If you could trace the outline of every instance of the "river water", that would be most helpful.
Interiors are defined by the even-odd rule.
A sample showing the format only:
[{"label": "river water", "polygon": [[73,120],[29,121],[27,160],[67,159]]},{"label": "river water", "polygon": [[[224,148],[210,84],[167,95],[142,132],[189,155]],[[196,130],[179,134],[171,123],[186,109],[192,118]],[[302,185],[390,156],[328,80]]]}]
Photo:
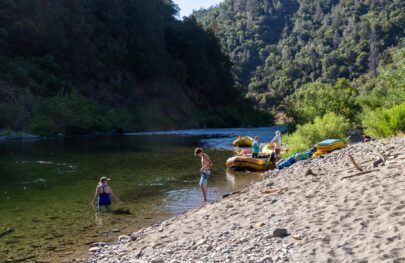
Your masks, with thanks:
[{"label": "river water", "polygon": [[[194,148],[203,146],[214,162],[213,174],[209,181],[209,200],[216,200],[225,194],[239,189],[260,177],[256,174],[235,174],[226,171],[225,162],[228,157],[233,155],[231,142],[238,134],[251,136],[258,135],[265,141],[270,139],[277,127],[245,129],[208,129],[142,133],[132,133],[116,136],[107,136],[79,137],[18,142],[0,142],[0,258],[6,262],[27,261],[55,262],[68,261],[80,254],[85,254],[90,243],[101,241],[110,242],[116,239],[118,235],[126,234],[200,206],[202,199],[198,186],[200,162],[193,154]],[[110,185],[123,203],[114,205],[114,209],[129,210],[131,214],[96,213],[93,207],[89,204],[93,196],[98,180],[102,175],[111,178]],[[13,231],[5,234],[7,228]]]}]

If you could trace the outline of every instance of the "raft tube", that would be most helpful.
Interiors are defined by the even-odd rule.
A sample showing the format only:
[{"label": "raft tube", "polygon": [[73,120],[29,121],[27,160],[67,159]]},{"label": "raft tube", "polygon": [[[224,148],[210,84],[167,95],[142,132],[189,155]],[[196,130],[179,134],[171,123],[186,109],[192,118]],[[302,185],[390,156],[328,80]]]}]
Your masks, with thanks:
[{"label": "raft tube", "polygon": [[318,156],[329,153],[335,150],[343,148],[346,145],[344,141],[340,139],[329,139],[318,143],[314,146],[318,149],[317,150],[314,154],[315,157]]},{"label": "raft tube", "polygon": [[233,146],[240,147],[250,147],[252,146],[253,138],[248,136],[238,136],[238,138],[234,141],[232,142]]},{"label": "raft tube", "polygon": [[266,171],[270,169],[274,169],[276,163],[272,162],[271,162],[267,159],[252,158],[247,156],[237,156],[229,158],[226,162],[226,167],[231,168],[239,170],[243,170],[254,171],[262,172]]}]

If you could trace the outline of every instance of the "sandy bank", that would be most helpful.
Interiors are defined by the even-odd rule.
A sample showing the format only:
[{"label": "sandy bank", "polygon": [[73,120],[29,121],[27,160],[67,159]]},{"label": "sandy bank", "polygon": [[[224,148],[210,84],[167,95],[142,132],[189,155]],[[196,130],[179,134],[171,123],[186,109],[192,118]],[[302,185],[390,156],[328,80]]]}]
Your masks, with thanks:
[{"label": "sandy bank", "polygon": [[[287,169],[269,174],[265,179],[249,186],[237,193],[175,218],[126,236],[121,236],[117,243],[93,248],[95,254],[90,257],[89,262],[281,262],[405,262],[405,137],[353,145],[324,157],[300,162]],[[286,229],[288,234],[285,238],[273,236],[274,231],[278,228]],[[381,155],[385,162],[385,166],[371,167],[372,162]],[[361,173],[352,163],[348,156],[350,154],[366,173]]]}]

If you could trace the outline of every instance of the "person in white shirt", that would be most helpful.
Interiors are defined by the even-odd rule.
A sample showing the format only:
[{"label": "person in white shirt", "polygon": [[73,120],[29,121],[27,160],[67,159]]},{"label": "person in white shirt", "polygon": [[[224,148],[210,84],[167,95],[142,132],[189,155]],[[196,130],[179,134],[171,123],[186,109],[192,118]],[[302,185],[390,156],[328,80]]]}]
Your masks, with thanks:
[{"label": "person in white shirt", "polygon": [[279,161],[281,158],[281,150],[282,140],[280,131],[276,130],[274,138],[271,141],[271,143],[275,143],[275,149],[276,161]]}]

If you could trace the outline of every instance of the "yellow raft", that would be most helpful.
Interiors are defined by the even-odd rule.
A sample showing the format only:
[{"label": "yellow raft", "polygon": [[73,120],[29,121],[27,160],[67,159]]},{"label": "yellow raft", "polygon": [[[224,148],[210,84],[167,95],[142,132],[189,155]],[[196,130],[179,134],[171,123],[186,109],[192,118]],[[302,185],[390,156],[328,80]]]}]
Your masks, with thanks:
[{"label": "yellow raft", "polygon": [[273,143],[269,143],[265,145],[262,149],[261,153],[264,155],[271,155],[269,154],[273,153],[275,146]]},{"label": "yellow raft", "polygon": [[313,157],[314,157],[326,154],[338,149],[345,147],[345,145],[346,145],[344,141],[339,139],[329,139],[318,143],[314,146],[318,149],[317,150],[313,155]]},{"label": "yellow raft", "polygon": [[[262,149],[261,154],[264,155],[271,155],[274,151],[275,147],[275,143],[267,143]],[[288,152],[288,148],[287,148],[283,146],[282,145],[281,152],[282,153]]]},{"label": "yellow raft", "polygon": [[261,172],[266,171],[270,169],[274,169],[275,165],[275,163],[270,161],[269,159],[265,159],[253,158],[246,156],[236,156],[229,158],[226,162],[226,166],[229,168],[240,170],[257,171]]},{"label": "yellow raft", "polygon": [[248,136],[238,136],[238,138],[234,141],[232,142],[233,146],[240,147],[250,147],[252,146],[253,138]]}]

